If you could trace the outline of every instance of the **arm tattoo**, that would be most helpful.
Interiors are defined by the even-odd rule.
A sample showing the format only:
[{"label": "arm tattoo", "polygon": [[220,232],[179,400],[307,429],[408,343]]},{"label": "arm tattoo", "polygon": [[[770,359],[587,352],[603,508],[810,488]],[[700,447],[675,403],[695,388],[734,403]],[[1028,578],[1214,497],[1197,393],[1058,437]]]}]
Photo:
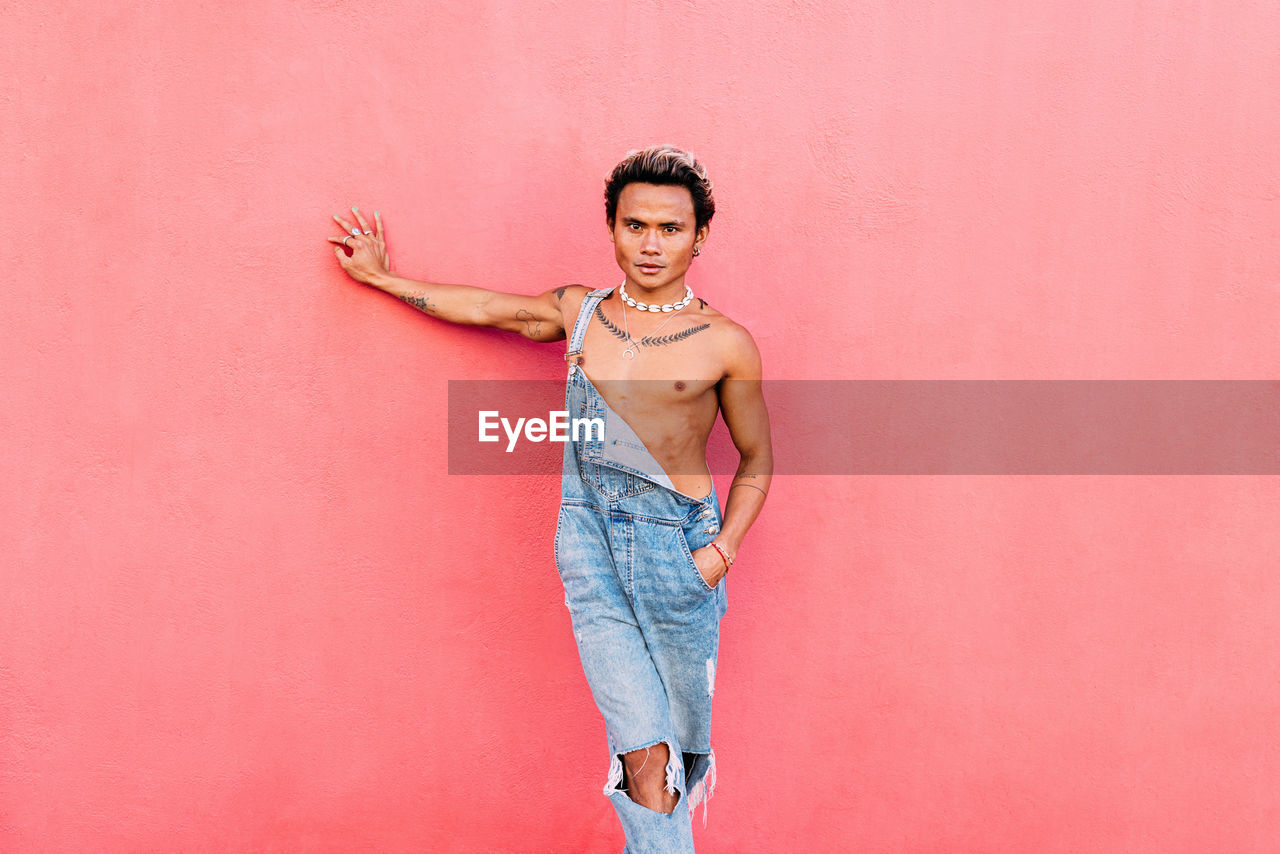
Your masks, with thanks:
[{"label": "arm tattoo", "polygon": [[609,331],[616,337],[621,340],[627,340],[627,335],[606,317],[598,301],[595,308],[595,314],[597,318],[605,327]]},{"label": "arm tattoo", "polygon": [[516,315],[516,319],[524,322],[526,327],[526,333],[527,337],[534,338],[540,333],[541,325],[541,321],[536,319],[532,313],[524,309],[518,309]]},{"label": "arm tattoo", "polygon": [[705,309],[708,305],[708,303],[703,299],[702,298],[698,298],[701,305],[701,307]]},{"label": "arm tattoo", "polygon": [[746,483],[738,483],[734,482],[730,487],[730,491],[734,488],[741,486],[743,486],[755,489],[760,492],[767,497],[767,492],[764,490],[752,484]]},{"label": "arm tattoo", "polygon": [[402,300],[420,310],[434,314],[436,313],[436,306],[431,302],[425,293],[418,292],[400,297]]},{"label": "arm tattoo", "polygon": [[561,286],[554,290],[555,295],[558,302],[562,300],[564,293],[567,289],[567,286]]}]

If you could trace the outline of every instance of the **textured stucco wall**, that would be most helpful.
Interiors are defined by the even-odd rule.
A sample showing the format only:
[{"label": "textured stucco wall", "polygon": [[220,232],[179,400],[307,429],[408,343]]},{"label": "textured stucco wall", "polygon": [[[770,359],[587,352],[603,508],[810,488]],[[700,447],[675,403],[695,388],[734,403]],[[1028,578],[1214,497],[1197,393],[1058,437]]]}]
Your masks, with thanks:
[{"label": "textured stucco wall", "polygon": [[[560,376],[559,347],[442,324],[343,277],[332,256],[330,214],[355,204],[384,213],[394,265],[408,275],[522,291],[617,280],[598,199],[604,173],[627,149],[662,140],[689,146],[710,165],[721,207],[692,285],[756,333],[769,378],[1274,378],[1278,359],[1280,16],[1271,2],[791,2],[267,3],[4,3],[6,72],[0,76],[3,297],[0,301],[0,573],[0,849],[7,851],[615,851],[623,842],[604,797],[605,736],[581,675],[550,551],[559,483],[535,476],[449,477],[443,455],[447,379]],[[1264,852],[1280,837],[1277,655],[1280,651],[1280,483],[1261,477],[829,477],[780,477],[735,569],[715,697],[720,782],[700,852]]]}]

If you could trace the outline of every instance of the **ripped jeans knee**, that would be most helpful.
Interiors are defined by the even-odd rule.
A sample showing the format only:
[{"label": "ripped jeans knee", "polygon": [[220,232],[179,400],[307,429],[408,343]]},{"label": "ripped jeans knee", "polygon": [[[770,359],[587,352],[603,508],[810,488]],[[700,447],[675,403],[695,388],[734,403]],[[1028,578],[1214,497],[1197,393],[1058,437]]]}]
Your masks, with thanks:
[{"label": "ripped jeans knee", "polygon": [[[648,763],[650,749],[659,743],[667,746],[668,758],[666,766],[664,791],[670,795],[683,795],[691,817],[700,802],[703,807],[702,825],[706,827],[708,802],[714,792],[716,784],[716,767],[714,749],[704,753],[681,753],[676,748],[674,739],[661,739],[630,750],[612,752],[606,784],[602,793],[607,797],[616,792],[634,800],[632,792],[628,789],[623,756],[642,750],[646,751],[643,762]],[[691,787],[685,786],[689,780],[693,781]]]},{"label": "ripped jeans knee", "polygon": [[[666,748],[667,758],[663,790],[669,795],[680,795],[683,791],[684,768],[681,754],[676,747],[674,739],[668,738],[651,742],[632,749],[619,751],[612,753],[609,771],[603,794],[607,796],[616,791],[625,793],[634,800],[636,781],[648,766],[654,748],[660,745]],[[628,773],[627,765],[635,765],[635,758],[641,756],[640,751],[644,751],[640,764]]]}]

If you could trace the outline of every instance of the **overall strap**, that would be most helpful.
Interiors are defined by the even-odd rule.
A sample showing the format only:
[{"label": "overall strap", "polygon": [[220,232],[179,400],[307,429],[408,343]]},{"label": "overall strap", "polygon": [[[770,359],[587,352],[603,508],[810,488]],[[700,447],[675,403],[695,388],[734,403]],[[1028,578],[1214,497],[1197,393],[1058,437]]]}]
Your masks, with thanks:
[{"label": "overall strap", "polygon": [[574,325],[573,335],[564,357],[566,361],[571,361],[580,354],[588,323],[597,303],[606,297],[612,292],[613,288],[604,288],[590,291],[584,298]]}]

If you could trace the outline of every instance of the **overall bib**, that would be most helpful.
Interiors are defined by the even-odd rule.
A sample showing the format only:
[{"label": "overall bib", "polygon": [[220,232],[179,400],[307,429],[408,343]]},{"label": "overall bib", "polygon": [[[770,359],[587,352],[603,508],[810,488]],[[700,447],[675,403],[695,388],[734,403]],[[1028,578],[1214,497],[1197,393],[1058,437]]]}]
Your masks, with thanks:
[{"label": "overall bib", "polygon": [[[604,790],[620,818],[631,854],[693,852],[691,817],[696,804],[709,798],[715,785],[714,755],[709,738],[720,621],[727,608],[726,581],[708,587],[690,553],[710,543],[721,528],[722,518],[715,490],[701,500],[680,493],[631,428],[611,409],[575,361],[596,305],[613,289],[597,289],[585,296],[569,346],[565,406],[569,419],[602,419],[604,434],[584,432],[565,443],[561,502],[555,539],[555,556],[582,664],[593,698],[605,721],[610,765]],[[638,805],[619,786],[624,782],[621,755],[661,743],[667,743],[666,791],[680,794],[682,803],[669,815]]]}]

